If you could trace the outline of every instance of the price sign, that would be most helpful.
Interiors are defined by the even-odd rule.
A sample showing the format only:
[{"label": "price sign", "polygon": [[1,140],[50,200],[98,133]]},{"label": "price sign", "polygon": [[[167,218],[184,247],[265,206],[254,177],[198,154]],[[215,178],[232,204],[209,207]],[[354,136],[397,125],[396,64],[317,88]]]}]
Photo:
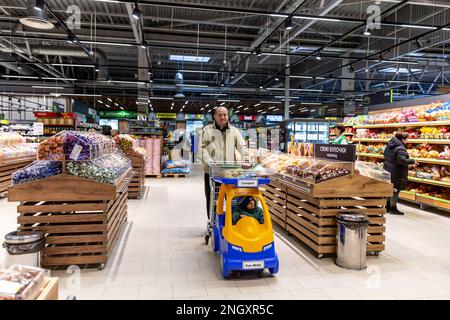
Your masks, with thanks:
[{"label": "price sign", "polygon": [[44,133],[44,124],[40,122],[37,122],[33,123],[33,133],[36,135],[43,135]]}]

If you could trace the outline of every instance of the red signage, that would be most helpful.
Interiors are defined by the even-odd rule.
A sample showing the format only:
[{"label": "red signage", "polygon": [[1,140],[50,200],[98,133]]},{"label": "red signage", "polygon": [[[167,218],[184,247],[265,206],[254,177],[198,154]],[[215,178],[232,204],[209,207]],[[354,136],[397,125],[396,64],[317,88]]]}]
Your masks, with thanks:
[{"label": "red signage", "polygon": [[69,118],[76,119],[76,114],[74,113],[69,113],[51,112],[35,112],[34,114],[36,118]]},{"label": "red signage", "polygon": [[255,121],[257,120],[257,116],[255,115],[241,115],[239,117],[241,122],[242,121]]}]

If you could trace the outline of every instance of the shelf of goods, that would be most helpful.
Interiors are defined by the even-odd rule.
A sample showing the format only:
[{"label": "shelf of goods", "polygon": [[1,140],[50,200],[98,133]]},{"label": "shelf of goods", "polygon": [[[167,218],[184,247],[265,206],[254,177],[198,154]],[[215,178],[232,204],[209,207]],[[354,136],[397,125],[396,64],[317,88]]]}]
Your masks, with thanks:
[{"label": "shelf of goods", "polygon": [[[383,152],[386,145],[397,130],[403,130],[409,132],[410,138],[407,142],[409,157],[419,163],[418,167],[410,170],[408,178],[409,184],[408,189],[400,194],[401,199],[448,210],[450,206],[449,201],[443,198],[447,192],[446,188],[450,189],[450,175],[446,172],[450,164],[450,134],[449,130],[450,120],[445,119],[450,111],[450,104],[444,104],[434,104],[427,106],[421,106],[406,110],[389,113],[390,119],[402,119],[402,122],[391,123],[386,114],[382,114],[378,117],[385,117],[385,123],[368,123],[355,126],[357,131],[353,141],[358,143],[358,158],[375,159],[384,160]],[[431,196],[417,192],[409,192],[408,190],[417,188],[423,189],[437,196]],[[377,121],[377,115],[369,115],[366,121]]]},{"label": "shelf of goods", "polygon": [[8,269],[0,270],[0,300],[58,300],[58,278],[54,277],[46,277],[44,269],[29,266],[14,264],[9,267]]},{"label": "shelf of goods", "polygon": [[[46,244],[42,254],[41,264],[47,268],[56,268],[71,265],[103,267],[106,263],[120,232],[121,228],[127,220],[128,185],[132,175],[130,160],[115,153],[113,141],[99,134],[93,133],[65,132],[46,140],[40,144],[38,151],[38,162],[13,174],[13,183],[8,194],[8,201],[21,203],[17,206],[19,231],[42,231],[45,235]],[[79,140],[72,140],[75,136]]]},{"label": "shelf of goods", "polygon": [[[262,162],[265,167],[278,172],[271,180],[270,184],[265,189],[264,195],[272,217],[275,222],[315,252],[319,258],[326,254],[336,254],[336,214],[343,212],[355,212],[367,214],[369,222],[367,244],[367,251],[371,253],[378,253],[384,250],[386,213],[386,207],[387,198],[392,196],[393,189],[392,184],[354,173],[352,163],[343,163],[329,162],[317,159],[305,159],[282,156],[281,161],[277,161],[270,157]],[[305,172],[309,175],[313,172],[314,178],[304,176]]]},{"label": "shelf of goods", "polygon": [[137,199],[141,198],[144,190],[145,180],[145,171],[146,163],[149,161],[145,154],[147,152],[145,148],[139,147],[139,140],[136,139],[128,135],[121,135],[117,135],[114,139],[119,149],[121,149],[127,158],[131,160],[131,165],[132,165],[134,174],[128,188],[128,199]]},{"label": "shelf of goods", "polygon": [[0,194],[6,193],[11,182],[11,174],[16,171],[28,165],[36,159],[36,152],[37,144],[25,143],[26,139],[17,133],[3,132],[5,133],[0,133]]}]

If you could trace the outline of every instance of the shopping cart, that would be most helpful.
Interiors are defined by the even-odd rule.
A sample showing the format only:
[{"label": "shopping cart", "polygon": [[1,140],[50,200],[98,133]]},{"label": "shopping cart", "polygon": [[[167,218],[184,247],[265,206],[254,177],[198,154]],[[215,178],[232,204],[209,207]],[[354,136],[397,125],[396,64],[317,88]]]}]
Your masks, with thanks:
[{"label": "shopping cart", "polygon": [[[273,274],[278,273],[279,263],[275,249],[273,231],[269,210],[259,189],[260,186],[268,184],[270,180],[268,176],[269,172],[263,168],[247,163],[230,162],[226,163],[212,163],[210,167],[211,191],[211,197],[210,208],[211,218],[208,224],[206,243],[210,242],[212,250],[220,253],[220,268],[222,276],[226,279],[233,271],[240,275],[241,270],[257,270],[261,277],[263,269],[267,269]],[[261,203],[264,221],[260,223],[255,218],[248,216],[242,216],[236,223],[232,217],[238,200],[251,195],[256,201]]]}]

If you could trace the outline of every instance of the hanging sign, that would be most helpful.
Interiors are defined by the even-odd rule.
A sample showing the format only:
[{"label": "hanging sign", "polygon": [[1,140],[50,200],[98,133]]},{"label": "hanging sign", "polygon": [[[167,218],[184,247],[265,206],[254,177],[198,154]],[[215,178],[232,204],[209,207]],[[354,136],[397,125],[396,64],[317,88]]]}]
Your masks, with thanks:
[{"label": "hanging sign", "polygon": [[44,123],[40,122],[34,122],[33,125],[33,131],[34,135],[43,135],[44,133]]},{"label": "hanging sign", "polygon": [[161,119],[176,119],[176,115],[178,114],[175,113],[157,113],[157,117]]},{"label": "hanging sign", "polygon": [[255,121],[257,120],[257,116],[255,115],[240,115],[239,117],[240,121]]},{"label": "hanging sign", "polygon": [[185,120],[202,120],[204,119],[204,115],[202,114],[185,114]]},{"label": "hanging sign", "polygon": [[356,155],[356,145],[347,145],[325,144],[314,144],[314,154],[315,158],[319,158],[331,160],[341,161],[354,162]]},{"label": "hanging sign", "polygon": [[137,112],[135,111],[119,110],[116,110],[112,111],[100,111],[100,117],[106,119],[137,119]]}]

